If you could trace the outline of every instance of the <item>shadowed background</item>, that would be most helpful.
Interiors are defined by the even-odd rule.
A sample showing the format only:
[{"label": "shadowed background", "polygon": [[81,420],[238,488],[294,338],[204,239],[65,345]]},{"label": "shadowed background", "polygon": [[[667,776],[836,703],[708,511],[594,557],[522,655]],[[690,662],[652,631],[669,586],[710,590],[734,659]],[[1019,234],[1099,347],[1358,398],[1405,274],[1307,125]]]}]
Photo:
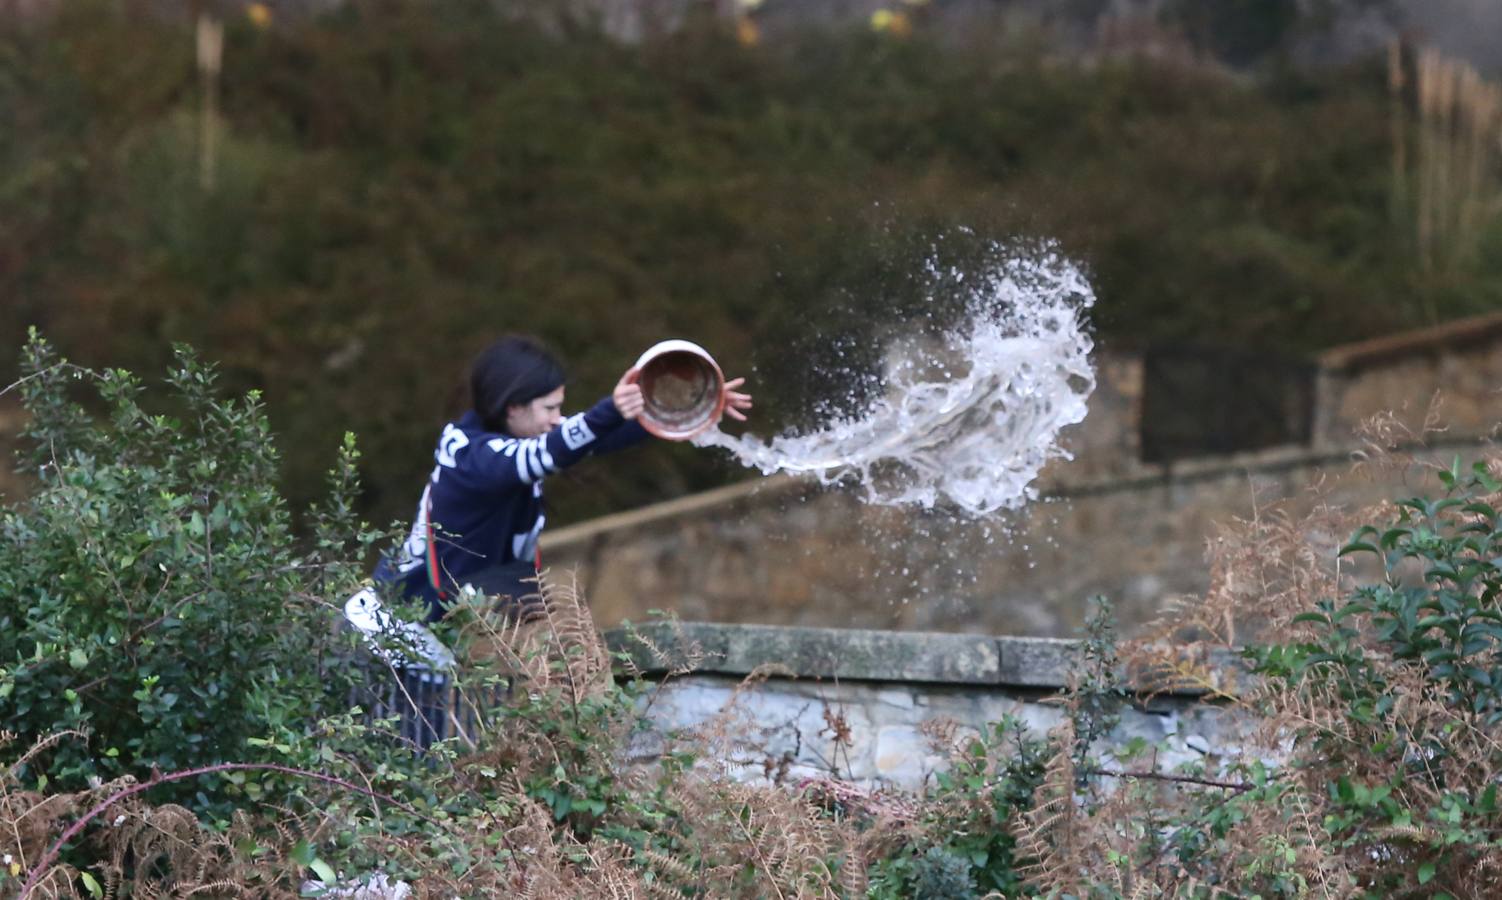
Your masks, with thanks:
[{"label": "shadowed background", "polygon": [[[1422,46],[1386,43],[1415,22],[1378,3],[1325,4],[1319,16],[1296,4],[1149,4],[1114,18],[1099,4],[1060,15],[1013,3],[1017,15],[980,16],[974,3],[813,6],[799,18],[788,4],[684,4],[626,19],[576,5],[386,1],[360,4],[199,4],[223,29],[220,65],[206,70],[191,16],[152,3],[11,4],[0,35],[0,366],[11,372],[26,325],[37,324],[75,362],[160,372],[173,341],[189,341],[220,366],[230,387],[262,389],[283,450],[286,486],[297,507],[316,494],[343,431],[356,430],[365,454],[365,510],[377,523],[409,518],[438,428],[463,403],[459,383],[470,355],[502,331],[536,332],[570,363],[573,408],[600,396],[641,349],[666,336],[690,337],[713,350],[729,373],[750,373],[758,395],[757,431],[807,425],[831,390],[818,373],[837,355],[849,371],[880,364],[876,335],[923,304],[922,261],[935,255],[962,264],[989,241],[1047,236],[1090,269],[1100,301],[1092,316],[1101,345],[1125,349],[1188,343],[1292,355],[1498,307],[1502,294],[1497,158],[1485,142],[1473,175],[1459,108],[1489,104],[1485,81],[1440,109],[1416,87]],[[743,478],[714,453],[662,446],[571,473],[550,489],[554,521],[570,522]],[[1470,8],[1416,24],[1463,36]],[[1443,134],[1425,124],[1444,112]]]}]

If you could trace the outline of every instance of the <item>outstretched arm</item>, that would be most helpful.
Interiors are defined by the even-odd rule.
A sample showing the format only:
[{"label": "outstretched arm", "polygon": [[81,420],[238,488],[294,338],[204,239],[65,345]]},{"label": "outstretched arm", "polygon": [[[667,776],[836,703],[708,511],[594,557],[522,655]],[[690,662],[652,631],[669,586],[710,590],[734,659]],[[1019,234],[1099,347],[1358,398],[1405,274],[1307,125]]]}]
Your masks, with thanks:
[{"label": "outstretched arm", "polygon": [[617,431],[639,428],[635,423],[626,421],[612,398],[602,399],[587,411],[570,416],[544,435],[533,438],[496,437],[456,455],[457,470],[477,489],[503,492],[534,483],[573,464],[599,450],[607,441],[614,445]]}]

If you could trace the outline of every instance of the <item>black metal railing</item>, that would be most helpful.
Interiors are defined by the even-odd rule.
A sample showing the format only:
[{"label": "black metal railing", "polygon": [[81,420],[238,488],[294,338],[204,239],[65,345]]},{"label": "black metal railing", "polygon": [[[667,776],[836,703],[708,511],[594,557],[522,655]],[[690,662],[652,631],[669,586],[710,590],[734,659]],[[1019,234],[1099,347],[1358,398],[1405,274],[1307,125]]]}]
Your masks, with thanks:
[{"label": "black metal railing", "polygon": [[1315,366],[1306,360],[1271,353],[1219,348],[1172,346],[1151,349],[1143,355],[1143,393],[1140,428],[1142,460],[1146,462],[1166,462],[1199,456],[1221,455],[1287,444],[1308,444],[1313,420]]}]

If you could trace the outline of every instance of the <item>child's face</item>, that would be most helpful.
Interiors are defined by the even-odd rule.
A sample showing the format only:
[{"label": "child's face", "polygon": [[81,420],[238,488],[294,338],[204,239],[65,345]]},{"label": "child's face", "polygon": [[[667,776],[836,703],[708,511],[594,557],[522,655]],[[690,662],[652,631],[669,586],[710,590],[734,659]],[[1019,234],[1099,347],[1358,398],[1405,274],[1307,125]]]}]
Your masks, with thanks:
[{"label": "child's face", "polygon": [[540,396],[527,404],[510,406],[507,411],[506,428],[511,436],[519,438],[531,438],[538,437],[548,432],[562,421],[562,407],[564,400],[565,389],[561,386],[550,393]]}]

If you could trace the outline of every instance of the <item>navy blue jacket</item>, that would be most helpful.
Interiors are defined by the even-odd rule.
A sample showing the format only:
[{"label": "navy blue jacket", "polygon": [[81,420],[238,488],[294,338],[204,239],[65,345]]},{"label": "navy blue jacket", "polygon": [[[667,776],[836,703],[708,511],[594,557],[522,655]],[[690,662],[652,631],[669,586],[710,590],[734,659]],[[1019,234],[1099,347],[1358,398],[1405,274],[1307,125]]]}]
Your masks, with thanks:
[{"label": "navy blue jacket", "polygon": [[648,434],[637,422],[624,420],[608,396],[587,411],[568,417],[542,437],[522,439],[486,430],[474,410],[445,426],[434,454],[437,462],[425,487],[410,534],[396,559],[383,558],[373,574],[377,582],[429,603],[431,619],[442,614],[442,601],[467,580],[483,588],[486,574],[502,570],[533,572],[537,562],[537,542],[545,521],[542,480],[590,455],[614,451],[642,441]]}]

